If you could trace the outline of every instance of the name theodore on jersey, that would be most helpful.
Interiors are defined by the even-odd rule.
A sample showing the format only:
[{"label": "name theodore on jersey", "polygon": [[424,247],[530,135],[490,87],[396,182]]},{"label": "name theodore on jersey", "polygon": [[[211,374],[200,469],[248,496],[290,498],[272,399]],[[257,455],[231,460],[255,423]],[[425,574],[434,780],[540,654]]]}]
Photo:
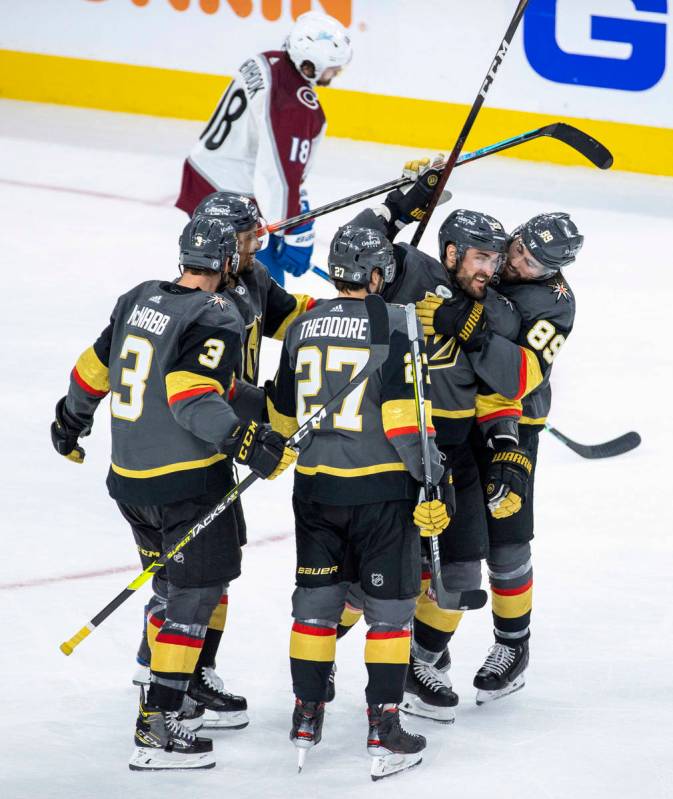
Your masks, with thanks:
[{"label": "name theodore on jersey", "polygon": [[166,315],[155,309],[144,306],[141,308],[136,304],[128,319],[126,324],[160,335],[165,331],[167,325],[171,318],[170,315]]},{"label": "name theodore on jersey", "polygon": [[302,322],[300,330],[300,339],[319,337],[342,338],[349,338],[363,341],[367,340],[368,318],[352,317],[327,316],[316,318]]}]

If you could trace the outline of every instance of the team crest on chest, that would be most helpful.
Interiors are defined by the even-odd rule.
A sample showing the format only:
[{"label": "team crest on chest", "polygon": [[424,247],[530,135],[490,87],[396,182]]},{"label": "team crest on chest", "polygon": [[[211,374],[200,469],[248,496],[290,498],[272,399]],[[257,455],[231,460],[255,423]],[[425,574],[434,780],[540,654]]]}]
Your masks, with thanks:
[{"label": "team crest on chest", "polygon": [[558,280],[548,284],[553,294],[555,294],[555,301],[558,302],[562,298],[569,302],[570,302],[571,293],[569,288],[566,284],[559,280]]}]

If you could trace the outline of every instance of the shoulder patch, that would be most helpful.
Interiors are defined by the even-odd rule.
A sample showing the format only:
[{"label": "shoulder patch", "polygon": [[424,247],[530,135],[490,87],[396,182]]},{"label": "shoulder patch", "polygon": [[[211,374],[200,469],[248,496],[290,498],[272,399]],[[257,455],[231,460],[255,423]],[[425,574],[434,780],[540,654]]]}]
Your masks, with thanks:
[{"label": "shoulder patch", "polygon": [[212,305],[214,307],[218,307],[224,311],[230,307],[230,303],[222,296],[217,294],[212,294],[207,298],[207,303]]},{"label": "shoulder patch", "polygon": [[572,294],[568,285],[559,277],[547,283],[547,285],[555,296],[555,301],[558,302],[562,298],[568,302],[571,300]]}]

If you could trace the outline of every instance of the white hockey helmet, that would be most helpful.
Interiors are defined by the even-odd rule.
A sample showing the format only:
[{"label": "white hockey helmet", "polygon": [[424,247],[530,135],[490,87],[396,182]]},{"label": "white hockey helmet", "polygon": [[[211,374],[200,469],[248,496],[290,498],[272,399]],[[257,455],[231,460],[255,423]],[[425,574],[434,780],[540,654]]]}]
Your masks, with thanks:
[{"label": "white hockey helmet", "polygon": [[352,57],[352,48],[349,37],[344,27],[334,18],[318,12],[306,12],[298,17],[285,42],[284,46],[296,68],[300,71],[303,63],[307,61],[314,65],[315,74],[313,78],[307,78],[311,84],[315,84],[327,68],[340,68],[348,64]]}]

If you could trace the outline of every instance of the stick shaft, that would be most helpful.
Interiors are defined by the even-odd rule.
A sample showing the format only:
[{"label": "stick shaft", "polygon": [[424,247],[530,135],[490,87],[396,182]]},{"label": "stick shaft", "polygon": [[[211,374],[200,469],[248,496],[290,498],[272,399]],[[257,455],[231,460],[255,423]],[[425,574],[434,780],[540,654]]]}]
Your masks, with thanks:
[{"label": "stick shaft", "polygon": [[499,47],[457,139],[438,182],[428,208],[423,219],[417,227],[412,240],[412,246],[417,246],[426,228],[451,173],[454,167],[486,97],[486,95],[505,56],[528,3],[528,0],[520,0]]}]

